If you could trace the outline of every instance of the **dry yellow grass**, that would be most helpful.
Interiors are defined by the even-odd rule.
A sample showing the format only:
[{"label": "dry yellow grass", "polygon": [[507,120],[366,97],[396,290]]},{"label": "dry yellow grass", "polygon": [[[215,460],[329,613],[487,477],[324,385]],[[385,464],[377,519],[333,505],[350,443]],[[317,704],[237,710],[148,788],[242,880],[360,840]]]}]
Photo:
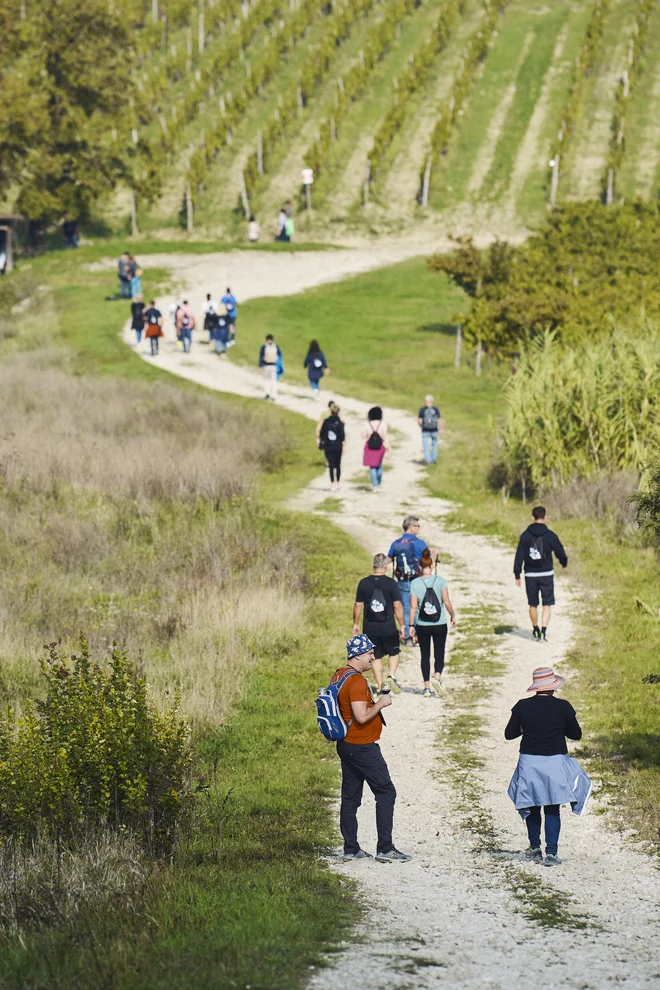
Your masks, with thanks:
[{"label": "dry yellow grass", "polygon": [[[299,616],[303,601],[296,551],[264,537],[260,512],[251,495],[255,474],[278,454],[282,438],[258,420],[211,397],[182,392],[173,387],[71,377],[23,357],[0,370],[0,387],[4,400],[3,428],[0,437],[0,552],[4,564],[0,578],[0,696],[15,702],[39,689],[37,657],[44,641],[74,642],[82,629],[96,651],[110,648],[114,640],[125,643],[160,699],[179,691],[185,712],[198,724],[225,718],[254,659],[273,649]],[[238,442],[247,432],[251,443]]]}]

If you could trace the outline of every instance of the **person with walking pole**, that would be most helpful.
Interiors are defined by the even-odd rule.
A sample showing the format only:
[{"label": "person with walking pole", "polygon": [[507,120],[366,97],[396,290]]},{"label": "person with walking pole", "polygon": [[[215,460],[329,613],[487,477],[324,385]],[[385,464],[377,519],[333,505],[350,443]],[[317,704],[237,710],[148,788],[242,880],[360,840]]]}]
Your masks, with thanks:
[{"label": "person with walking pole", "polygon": [[[521,575],[524,568],[526,590],[530,617],[533,629],[533,639],[546,642],[551,613],[551,607],[555,605],[553,553],[563,568],[567,567],[568,559],[560,540],[547,526],[547,512],[545,507],[538,506],[532,509],[532,524],[521,534],[514,562],[514,575],[517,586],[521,586]],[[542,604],[542,620],[539,628],[538,615],[539,598]]]},{"label": "person with walking pole", "polygon": [[[410,607],[409,624],[414,640],[419,643],[421,655],[421,667],[424,684],[423,697],[432,697],[434,692],[439,695],[442,688],[442,675],[444,668],[446,643],[448,632],[448,616],[454,628],[456,624],[455,613],[450,599],[446,580],[441,575],[433,574],[434,560],[430,550],[426,548],[422,551],[420,559],[421,575],[413,579],[410,586]],[[434,676],[430,679],[430,664],[431,642],[434,650]]]},{"label": "person with walking pole", "polygon": [[[362,631],[374,644],[374,660],[372,668],[379,693],[387,693],[391,690],[397,694],[402,691],[395,677],[398,668],[400,657],[399,633],[396,625],[403,632],[405,621],[399,588],[394,580],[386,575],[387,557],[382,553],[377,553],[373,559],[373,574],[360,580],[357,588],[353,613],[353,633],[356,637],[360,632],[360,618],[364,617]],[[389,661],[389,672],[385,686],[383,682],[383,660],[386,656]]]},{"label": "person with walking pole", "polygon": [[[508,794],[527,826],[529,846],[524,855],[527,860],[549,866],[559,865],[558,846],[561,825],[559,808],[563,804],[571,804],[573,814],[584,815],[592,786],[590,779],[577,761],[568,755],[566,739],[581,740],[582,732],[575,711],[568,701],[555,697],[555,692],[566,684],[566,678],[556,675],[552,667],[538,667],[532,673],[532,684],[526,689],[533,697],[522,699],[515,704],[504,733],[508,741],[522,736],[519,759],[508,789]],[[541,809],[544,813],[546,852],[544,860],[541,845]]]},{"label": "person with walking pole", "polygon": [[[423,550],[427,548],[426,542],[419,537],[420,521],[417,516],[410,514],[403,519],[403,534],[392,543],[388,552],[387,564],[393,564],[393,575],[398,584],[404,611],[404,619],[408,618],[410,611],[410,603],[411,583],[413,579],[421,574],[420,559]],[[412,627],[402,629],[402,637],[407,645],[413,646],[413,632]],[[431,548],[431,556],[435,560],[439,552],[437,548]]]},{"label": "person with walking pole", "polygon": [[360,634],[347,641],[347,665],[336,671],[331,683],[343,682],[337,695],[342,718],[348,728],[345,737],[337,742],[337,752],[341,762],[342,775],[340,817],[340,828],[344,842],[344,860],[371,859],[370,854],[361,849],[358,840],[357,811],[361,803],[365,780],[373,793],[376,804],[377,845],[376,860],[385,863],[410,861],[412,857],[396,849],[392,837],[396,791],[378,743],[384,723],[382,711],[393,703],[389,693],[374,700],[364,675],[373,665],[375,658],[374,645],[366,635]]}]

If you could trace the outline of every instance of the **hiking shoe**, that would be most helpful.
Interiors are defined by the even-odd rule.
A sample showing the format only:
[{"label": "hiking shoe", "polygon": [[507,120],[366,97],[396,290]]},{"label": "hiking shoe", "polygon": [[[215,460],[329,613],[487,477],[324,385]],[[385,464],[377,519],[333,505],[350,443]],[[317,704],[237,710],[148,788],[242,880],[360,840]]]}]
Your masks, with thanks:
[{"label": "hiking shoe", "polygon": [[373,859],[373,856],[362,849],[360,849],[355,853],[348,853],[344,852],[342,857],[344,861],[348,861],[369,859]]},{"label": "hiking shoe", "polygon": [[543,862],[543,865],[549,867],[555,866],[561,864],[562,860],[555,854],[547,854]]},{"label": "hiking shoe", "polygon": [[545,630],[541,630],[541,637],[540,635],[541,642],[546,642],[548,641],[547,634]]},{"label": "hiking shoe", "polygon": [[406,862],[411,861],[413,857],[410,855],[402,853],[393,847],[389,852],[383,853],[377,853],[375,859],[379,862],[383,862],[387,863],[392,862]]},{"label": "hiking shoe", "polygon": [[432,689],[438,697],[440,696],[444,688],[444,687],[440,678],[432,678],[431,683]]},{"label": "hiking shoe", "polygon": [[393,693],[397,694],[401,693],[401,688],[399,684],[394,676],[390,674],[386,679],[389,684],[390,688]]},{"label": "hiking shoe", "polygon": [[533,630],[533,636],[534,640],[541,640],[541,631],[539,627],[534,625]]},{"label": "hiking shoe", "polygon": [[426,698],[430,698],[434,696],[434,694],[431,690],[430,688],[425,688],[422,693],[422,697]]},{"label": "hiking shoe", "polygon": [[543,858],[542,851],[540,847],[536,848],[529,846],[524,852],[524,860],[539,863],[543,863]]}]

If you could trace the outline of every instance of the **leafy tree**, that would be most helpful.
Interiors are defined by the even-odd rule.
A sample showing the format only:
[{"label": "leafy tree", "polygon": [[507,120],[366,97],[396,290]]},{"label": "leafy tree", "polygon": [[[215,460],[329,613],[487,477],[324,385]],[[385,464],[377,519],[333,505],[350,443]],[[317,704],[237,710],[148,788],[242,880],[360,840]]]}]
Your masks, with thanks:
[{"label": "leafy tree", "polygon": [[[0,109],[0,176],[18,189],[16,207],[30,219],[48,221],[68,212],[77,218],[87,215],[93,201],[110,191],[127,168],[123,150],[130,142],[132,91],[130,72],[133,61],[130,24],[123,16],[110,14],[107,0],[40,0],[30,6],[28,19],[3,43],[3,68],[0,79],[4,97]],[[0,0],[0,25],[17,18],[8,0]]]},{"label": "leafy tree", "polygon": [[429,270],[445,272],[473,298],[472,310],[463,325],[467,339],[481,340],[484,346],[499,357],[519,353],[521,344],[553,331],[564,344],[609,334],[614,322],[629,326],[660,315],[660,206],[655,203],[637,203],[606,207],[596,202],[567,205],[552,212],[544,228],[518,248],[498,241],[487,252],[480,252],[470,239],[459,241],[457,252],[448,257],[434,256],[428,260]]}]

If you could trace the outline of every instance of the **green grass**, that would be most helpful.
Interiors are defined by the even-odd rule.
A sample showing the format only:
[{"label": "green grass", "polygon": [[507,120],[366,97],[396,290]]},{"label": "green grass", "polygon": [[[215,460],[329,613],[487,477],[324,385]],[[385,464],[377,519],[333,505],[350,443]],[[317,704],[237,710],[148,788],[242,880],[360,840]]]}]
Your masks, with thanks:
[{"label": "green grass", "polygon": [[[650,18],[647,42],[632,94],[626,121],[626,146],[621,169],[617,178],[617,191],[627,200],[646,193],[644,175],[652,176],[651,195],[657,194],[658,182],[657,141],[658,115],[658,100],[654,96],[658,86],[660,58],[660,17],[657,12]],[[656,146],[648,147],[649,127],[655,138]]]},{"label": "green grass", "polygon": [[506,191],[513,165],[541,92],[545,76],[552,63],[557,37],[567,20],[569,12],[568,4],[559,3],[532,22],[533,38],[530,48],[521,66],[517,77],[515,94],[496,147],[494,160],[486,176],[481,192],[483,198],[492,198]]}]

